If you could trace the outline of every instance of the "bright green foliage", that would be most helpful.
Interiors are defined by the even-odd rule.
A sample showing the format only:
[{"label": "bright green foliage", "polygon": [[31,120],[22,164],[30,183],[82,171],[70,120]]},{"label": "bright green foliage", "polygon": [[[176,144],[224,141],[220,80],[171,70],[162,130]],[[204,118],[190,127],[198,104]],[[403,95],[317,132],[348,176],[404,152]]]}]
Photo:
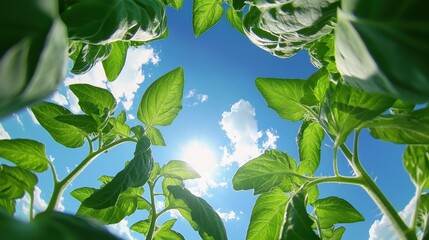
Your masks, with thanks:
[{"label": "bright green foliage", "polygon": [[164,139],[160,130],[154,127],[152,127],[148,129],[147,128],[146,133],[147,135],[150,140],[152,145],[159,146],[166,146]]},{"label": "bright green foliage", "polygon": [[164,4],[166,5],[170,5],[171,6],[175,9],[178,10],[181,8],[182,8],[184,0],[164,0]]},{"label": "bright green foliage", "polygon": [[142,220],[135,223],[130,227],[130,229],[137,232],[145,235],[146,236],[149,230],[150,226],[150,220],[148,219],[144,220]]},{"label": "bright green foliage", "polygon": [[161,176],[173,178],[180,180],[184,180],[198,178],[202,177],[196,172],[196,171],[191,168],[187,162],[178,160],[171,160],[165,165],[161,168],[159,175]]},{"label": "bright green foliage", "polygon": [[[171,229],[176,221],[178,220],[176,219],[172,219],[165,222],[161,226],[156,229],[153,238],[155,240],[160,240],[164,239],[173,240],[184,240],[184,237],[179,233]],[[143,220],[136,223],[131,226],[130,229],[145,235],[146,236],[149,230],[150,226],[150,222],[147,218],[147,220]]]},{"label": "bright green foliage", "polygon": [[122,69],[125,64],[127,53],[128,48],[128,44],[126,42],[118,41],[117,42],[113,42],[111,45],[111,50],[109,56],[102,61],[103,68],[106,74],[107,79],[110,81],[114,81],[119,75]]},{"label": "bright green foliage", "polygon": [[313,175],[316,171],[319,165],[320,161],[321,149],[321,145],[324,138],[325,133],[322,127],[316,122],[304,121],[300,128],[299,132],[297,136],[297,141],[299,153],[300,163],[298,168],[298,172],[302,174],[306,174]]},{"label": "bright green foliage", "polygon": [[15,199],[8,199],[0,198],[0,211],[4,211],[11,216],[13,216],[15,212],[16,204],[16,203]]},{"label": "bright green foliage", "polygon": [[0,141],[0,157],[8,160],[14,163],[18,166],[29,170],[38,172],[42,172],[48,169],[48,159],[46,156],[45,146],[41,143],[33,140],[27,139],[4,139]]},{"label": "bright green foliage", "polygon": [[74,84],[70,86],[70,90],[75,94],[79,101],[79,106],[81,107],[82,111],[89,115],[101,116],[105,114],[109,114],[113,113],[114,109],[115,109],[117,104],[115,99],[113,95],[108,90],[87,84]]},{"label": "bright green foliage", "polygon": [[429,145],[408,145],[403,156],[404,164],[406,169],[410,175],[412,180],[416,186],[425,189],[429,188]]},{"label": "bright green foliage", "polygon": [[182,100],[184,84],[184,74],[182,68],[178,68],[164,75],[151,84],[145,92],[143,96],[138,109],[137,118],[146,125],[147,129],[153,126],[166,126],[171,124],[178,114],[182,107]]},{"label": "bright green foliage", "polygon": [[26,106],[44,98],[50,93],[55,90],[58,84],[63,79],[66,60],[67,37],[66,28],[59,17],[57,1],[31,0],[24,0],[20,1],[5,1],[1,3],[0,12],[0,27],[4,33],[0,45],[0,119]]},{"label": "bright green foliage", "polygon": [[258,0],[251,4],[250,8],[244,17],[243,24],[244,30],[247,36],[254,44],[275,56],[280,57],[291,57],[310,43],[331,32],[333,28],[333,20],[335,20],[336,12],[340,2],[337,0],[322,0],[316,1],[296,0],[281,2]]},{"label": "bright green foliage", "polygon": [[193,27],[195,36],[199,36],[206,31],[216,24],[221,18],[223,13],[222,2],[221,0],[193,0]]},{"label": "bright green foliage", "polygon": [[56,117],[62,115],[68,115],[73,114],[69,110],[59,105],[53,103],[47,102],[43,102],[39,104],[31,108],[31,109],[40,125],[52,136],[55,141],[67,147],[74,148],[81,147],[84,143],[85,133],[80,129],[68,124],[64,123],[60,121],[56,120]]},{"label": "bright green foliage", "polygon": [[351,0],[342,2],[342,6],[338,13],[338,22],[335,29],[335,43],[337,67],[346,82],[369,92],[375,92],[387,94],[394,97],[414,102],[424,102],[429,100],[429,72],[427,58],[429,53],[428,40],[429,31],[428,27],[429,21],[426,11],[419,10],[427,7],[425,0],[402,0],[393,2],[388,0],[371,1],[365,0]]},{"label": "bright green foliage", "polygon": [[137,142],[134,157],[126,166],[123,170],[118,173],[112,180],[102,188],[84,200],[82,204],[86,207],[97,209],[105,208],[116,205],[116,204],[121,193],[122,193],[130,187],[142,187],[148,180],[154,164],[150,147],[150,140],[147,138],[143,138]]},{"label": "bright green foliage", "polygon": [[334,80],[339,78],[338,73],[339,75],[336,65],[335,58],[335,54],[334,33],[332,32],[329,34],[327,34],[320,38],[316,41],[312,43],[312,44],[308,50],[310,55],[310,59],[313,65],[318,68],[325,68]]},{"label": "bright green foliage", "polygon": [[341,227],[334,229],[335,228],[323,230],[323,239],[330,240],[341,240],[344,233],[346,229],[344,227]]},{"label": "bright green foliage", "polygon": [[67,6],[61,14],[61,18],[66,23],[70,39],[77,40],[94,44],[100,44],[109,43],[121,40],[141,41],[146,42],[154,39],[162,35],[166,29],[165,8],[161,2],[156,0],[78,0]]},{"label": "bright green foliage", "polygon": [[230,22],[231,26],[238,30],[240,33],[245,34],[242,25],[242,13],[241,11],[237,11],[233,8],[231,7],[226,10],[226,17],[229,22]]},{"label": "bright green foliage", "polygon": [[79,129],[80,129],[87,134],[95,133],[98,129],[98,125],[96,121],[91,116],[85,115],[67,114],[63,114],[65,115],[59,115],[55,117],[55,120],[59,121],[66,124],[73,126]]},{"label": "bright green foliage", "polygon": [[12,200],[22,198],[26,191],[32,196],[34,188],[38,181],[36,175],[30,171],[19,167],[11,167],[7,165],[0,164],[0,199],[5,199]]},{"label": "bright green foliage", "polygon": [[206,240],[211,239],[218,240],[222,240],[227,239],[226,231],[221,219],[214,209],[203,199],[199,197],[195,196],[188,190],[182,187],[178,186],[169,186],[168,189],[171,193],[174,199],[178,199],[183,201],[186,205],[190,212],[192,220],[198,225],[198,231],[202,239]]},{"label": "bright green foliage", "polygon": [[331,228],[336,224],[341,223],[351,223],[365,220],[363,216],[349,203],[345,200],[334,196],[326,198],[320,199],[316,201],[312,204],[314,208],[315,213],[318,219],[319,224],[322,229],[326,229]]},{"label": "bright green foliage", "polygon": [[279,238],[286,209],[286,206],[289,200],[289,196],[283,192],[280,188],[275,187],[271,191],[263,193],[257,199],[252,211],[249,228],[248,226],[246,240],[272,239],[279,239]]}]

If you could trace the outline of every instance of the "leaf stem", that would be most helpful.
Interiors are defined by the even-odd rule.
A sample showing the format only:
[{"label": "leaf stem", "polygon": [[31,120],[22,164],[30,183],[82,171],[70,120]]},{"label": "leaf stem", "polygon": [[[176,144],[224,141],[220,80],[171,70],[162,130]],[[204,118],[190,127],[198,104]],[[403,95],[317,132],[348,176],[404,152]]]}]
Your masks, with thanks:
[{"label": "leaf stem", "polygon": [[411,217],[411,223],[410,227],[415,231],[416,231],[417,227],[419,209],[420,199],[423,189],[423,187],[419,185],[416,189],[415,196],[414,196],[416,200],[415,204],[415,208],[412,216]]},{"label": "leaf stem", "polygon": [[334,147],[334,154],[333,165],[335,176],[340,176],[338,168],[338,147],[336,144]]},{"label": "leaf stem", "polygon": [[29,214],[29,218],[30,222],[33,220],[34,216],[33,216],[34,200],[34,190],[33,188],[33,193],[30,194],[30,199]]},{"label": "leaf stem", "polygon": [[152,210],[151,220],[150,221],[150,226],[147,235],[146,240],[152,240],[155,229],[156,221],[158,216],[156,212],[155,198],[154,193],[154,184],[150,182],[148,182],[148,186],[149,186],[151,202],[150,202]]},{"label": "leaf stem", "polygon": [[321,230],[320,224],[318,220],[315,216],[309,214],[308,216],[315,222],[319,235],[320,239],[323,240],[323,236],[322,229]]},{"label": "leaf stem", "polygon": [[80,164],[61,181],[56,180],[54,184],[54,189],[50,201],[48,205],[47,210],[54,210],[59,203],[61,197],[65,189],[83,170],[94,160],[101,154],[106,151],[114,147],[123,143],[132,141],[134,142],[137,140],[130,138],[123,138],[104,147],[99,149],[98,150],[87,155]]},{"label": "leaf stem", "polygon": [[89,147],[89,153],[92,153],[93,151],[93,143],[91,139],[88,135],[85,135],[86,140],[87,139]]}]

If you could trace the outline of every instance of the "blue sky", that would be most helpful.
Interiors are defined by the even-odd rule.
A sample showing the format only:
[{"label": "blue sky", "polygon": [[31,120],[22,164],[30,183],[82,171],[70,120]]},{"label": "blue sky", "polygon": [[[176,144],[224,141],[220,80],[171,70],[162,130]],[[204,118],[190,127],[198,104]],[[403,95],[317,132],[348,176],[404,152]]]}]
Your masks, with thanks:
[{"label": "blue sky", "polygon": [[[213,28],[198,38],[194,37],[192,29],[191,1],[185,1],[185,6],[179,11],[168,8],[169,37],[138,49],[130,50],[125,68],[116,82],[107,85],[101,66],[97,66],[84,76],[67,76],[63,85],[80,82],[85,82],[110,89],[128,114],[128,123],[132,126],[139,123],[135,118],[139,101],[145,89],[156,79],[169,71],[182,66],[185,72],[184,108],[171,126],[161,128],[168,147],[153,147],[154,159],[162,164],[174,159],[187,160],[204,175],[203,180],[188,182],[187,186],[195,193],[205,198],[224,219],[229,239],[244,239],[255,199],[251,191],[233,191],[231,181],[239,165],[259,155],[266,149],[274,148],[287,152],[298,160],[295,138],[300,123],[292,123],[281,119],[266,103],[255,87],[254,81],[258,77],[283,78],[307,78],[315,71],[306,52],[302,52],[289,59],[278,59],[258,48],[231,26],[224,18]],[[367,132],[362,132],[360,140],[362,164],[398,210],[404,209],[414,195],[414,189],[402,165],[402,153],[404,146],[381,142],[371,138]],[[87,150],[84,146],[81,150],[66,149],[58,144],[33,120],[29,111],[25,110],[1,121],[0,138],[32,138],[47,144],[47,153],[53,160],[60,177],[64,177],[85,155]],[[347,228],[343,239],[368,239],[371,226],[378,219],[371,231],[373,237],[388,233],[381,212],[364,191],[356,186],[328,184],[320,186],[320,198],[334,195],[344,198],[355,206],[366,218],[366,222],[343,225]],[[122,169],[124,162],[131,159],[134,149],[133,144],[124,144],[99,158],[78,177],[66,191],[62,203],[66,212],[74,212],[78,206],[77,202],[68,193],[78,187],[99,185],[96,180],[100,175],[113,175]],[[332,175],[332,142],[326,140],[322,149],[322,161],[317,175]],[[76,111],[76,98],[63,86],[48,99]],[[130,239],[142,239],[139,234],[127,232],[126,226],[146,217],[145,213],[137,213],[112,228],[118,234]],[[51,176],[48,171],[39,176],[39,186],[40,191],[39,208],[43,208],[43,202],[49,198],[52,189]],[[193,231],[187,222],[179,218],[174,228],[183,233],[186,239],[198,239],[198,233]],[[351,171],[344,159],[340,158],[340,173],[349,175]],[[25,201],[20,201],[20,211],[26,207]]]}]

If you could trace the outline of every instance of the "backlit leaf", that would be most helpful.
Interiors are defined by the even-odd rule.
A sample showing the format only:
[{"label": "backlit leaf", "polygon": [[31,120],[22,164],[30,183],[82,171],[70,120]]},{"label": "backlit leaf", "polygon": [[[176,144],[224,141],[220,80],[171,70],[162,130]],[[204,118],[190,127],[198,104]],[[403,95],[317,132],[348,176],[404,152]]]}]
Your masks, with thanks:
[{"label": "backlit leaf", "polygon": [[0,164],[0,198],[7,199],[13,199],[22,198],[25,192],[25,191],[31,195],[33,194],[34,188],[38,181],[38,179],[36,175],[30,171],[19,167],[11,167],[6,165]]},{"label": "backlit leaf", "polygon": [[8,160],[25,169],[26,169],[38,172],[42,172],[48,170],[48,159],[46,155],[45,145],[41,143],[34,140],[28,139],[2,139],[0,142],[0,157]]},{"label": "backlit leaf", "polygon": [[346,229],[344,227],[341,227],[337,228],[327,229],[323,230],[322,235],[323,233],[323,239],[330,240],[341,240],[344,233]]},{"label": "backlit leaf", "polygon": [[325,198],[319,199],[312,204],[320,225],[322,229],[334,227],[333,226],[338,223],[352,223],[361,221],[365,220],[363,216],[349,203],[345,200],[334,196]]},{"label": "backlit leaf", "polygon": [[74,60],[74,64],[70,72],[74,74],[84,74],[88,72],[97,62],[102,61],[108,57],[111,52],[112,47],[110,44],[102,45],[97,45],[85,43],[82,43],[82,45]]},{"label": "backlit leaf", "polygon": [[[107,112],[112,114],[115,109],[117,104],[115,99],[113,95],[108,90],[98,87],[93,86],[88,84],[73,84],[69,86],[71,91],[74,93],[79,100],[79,105],[83,111],[89,115],[96,115],[101,116]],[[88,110],[85,103],[90,103],[94,104],[97,108],[99,112],[94,112],[94,109]]]},{"label": "backlit leaf", "polygon": [[240,33],[245,34],[243,29],[242,22],[242,13],[241,11],[237,11],[232,8],[228,8],[226,11],[226,17],[229,22],[232,26],[233,27],[239,31]]},{"label": "backlit leaf", "polygon": [[411,176],[411,178],[416,185],[425,188],[429,188],[429,145],[408,145],[403,156],[404,165],[406,169]]},{"label": "backlit leaf", "polygon": [[313,175],[316,171],[318,167],[320,162],[322,141],[323,141],[325,133],[323,129],[318,122],[314,122],[304,121],[300,128],[297,138],[298,149],[299,151],[300,163],[298,168],[298,172],[302,174],[306,174]]},{"label": "backlit leaf", "polygon": [[161,168],[160,175],[166,177],[175,178],[180,180],[184,180],[197,178],[201,177],[187,162],[179,160],[171,160],[165,165]]},{"label": "backlit leaf", "polygon": [[193,5],[193,27],[195,36],[199,36],[206,31],[216,24],[220,19],[223,13],[222,1],[218,0],[194,0]]},{"label": "backlit leaf", "polygon": [[114,81],[119,75],[124,66],[126,59],[128,47],[128,43],[121,41],[117,41],[112,43],[111,44],[111,49],[110,53],[107,58],[105,58],[102,62],[103,67],[107,78],[110,81]]},{"label": "backlit leaf", "polygon": [[150,223],[149,219],[145,219],[147,220],[142,220],[135,223],[130,227],[130,229],[137,232],[145,235],[146,236],[148,232],[150,227]]},{"label": "backlit leaf", "polygon": [[166,145],[161,132],[160,130],[154,127],[150,127],[152,128],[147,129],[146,133],[148,137],[151,140],[151,144],[155,146],[166,146]]},{"label": "backlit leaf", "polygon": [[91,116],[85,115],[66,114],[64,115],[60,115],[54,118],[59,121],[76,127],[84,131],[85,133],[90,134],[97,132],[97,123]]}]

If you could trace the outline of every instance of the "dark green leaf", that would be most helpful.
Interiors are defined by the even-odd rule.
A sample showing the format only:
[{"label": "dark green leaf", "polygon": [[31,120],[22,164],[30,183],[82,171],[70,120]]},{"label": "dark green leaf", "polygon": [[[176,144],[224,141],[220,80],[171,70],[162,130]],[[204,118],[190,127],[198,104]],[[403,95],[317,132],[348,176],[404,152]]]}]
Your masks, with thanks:
[{"label": "dark green leaf", "polygon": [[97,132],[97,123],[91,116],[85,115],[66,114],[64,115],[60,115],[56,117],[55,116],[55,120],[71,125],[84,131],[85,133],[90,134]]},{"label": "dark green leaf", "polygon": [[63,79],[67,61],[66,48],[67,50],[67,36],[66,27],[58,15],[58,6],[57,1],[29,0],[24,0],[20,1],[11,1],[3,2],[0,11],[0,29],[5,30],[0,45],[0,119],[24,107],[46,98],[50,94],[56,89],[59,82]]},{"label": "dark green leaf", "polygon": [[139,126],[135,126],[131,128],[131,130],[135,135],[138,138],[136,139],[140,139],[143,138],[145,131],[145,129],[141,126],[137,125]]},{"label": "dark green leaf", "polygon": [[299,153],[300,161],[301,161],[298,168],[298,172],[301,174],[306,174],[313,175],[316,171],[320,163],[321,149],[322,142],[325,134],[324,130],[319,123],[315,122],[304,121],[300,128],[299,132],[297,136],[297,141]]},{"label": "dark green leaf", "polygon": [[125,42],[121,41],[118,41],[111,43],[111,51],[107,58],[105,58],[102,62],[103,67],[107,78],[110,81],[114,81],[119,75],[125,63],[127,54],[128,46],[129,45]]},{"label": "dark green leaf", "polygon": [[13,216],[15,212],[16,202],[16,200],[14,199],[6,199],[0,198],[0,211],[4,210],[5,211],[11,216]]},{"label": "dark green leaf", "polygon": [[84,74],[88,72],[97,62],[105,60],[109,55],[111,53],[112,47],[110,44],[100,45],[89,44],[84,42],[79,52],[74,60],[74,64],[72,70],[71,68],[71,73],[76,74]]},{"label": "dark green leaf", "polygon": [[429,144],[429,109],[424,109],[418,110],[410,114],[404,115],[384,115],[377,118],[370,122],[368,125],[371,135],[375,138],[391,142],[402,144]]},{"label": "dark green leaf", "polygon": [[404,165],[406,169],[411,176],[411,178],[416,185],[425,188],[429,188],[429,145],[408,145],[403,156]]},{"label": "dark green leaf", "polygon": [[[71,91],[74,93],[79,100],[79,106],[81,107],[82,111],[89,115],[93,115],[102,116],[107,113],[113,114],[117,104],[115,99],[113,95],[108,90],[87,84],[74,84],[69,86]],[[94,109],[88,109],[87,104],[94,104],[98,111]]]},{"label": "dark green leaf", "polygon": [[69,110],[63,107],[56,104],[47,102],[44,102],[31,108],[31,109],[39,123],[47,130],[54,140],[63,145],[67,147],[74,148],[80,147],[84,144],[85,134],[84,132],[77,128],[68,124],[63,123],[55,119],[58,115],[65,115],[72,114]]},{"label": "dark green leaf", "polygon": [[222,1],[220,0],[194,0],[193,5],[193,27],[195,36],[199,36],[212,27],[219,21],[223,14]]},{"label": "dark green leaf", "polygon": [[314,232],[312,228],[313,221],[309,218],[304,201],[304,195],[300,193],[293,196],[289,201],[287,205],[286,216],[286,220],[284,224],[282,234],[280,240],[318,240],[319,238]]},{"label": "dark green leaf", "polygon": [[38,179],[36,175],[30,171],[19,167],[11,167],[6,165],[0,164],[0,198],[7,199],[13,199],[22,198],[26,190],[31,196],[33,194],[34,188],[38,181]]},{"label": "dark green leaf", "polygon": [[294,185],[293,182],[301,182],[305,177],[298,174],[297,170],[296,161],[286,153],[281,152],[277,150],[269,150],[264,152],[261,156],[249,161],[238,169],[233,178],[233,188],[236,190],[243,190],[254,189],[254,194],[266,192],[276,186]]},{"label": "dark green leaf", "polygon": [[25,169],[26,169],[38,172],[42,172],[47,170],[49,161],[46,155],[45,145],[41,143],[34,140],[26,139],[2,139],[0,142],[0,157],[8,160]]},{"label": "dark green leaf", "polygon": [[222,221],[219,216],[213,208],[203,199],[199,197],[195,196],[188,190],[180,186],[174,185],[176,186],[168,186],[168,189],[174,197],[175,199],[179,199],[185,202],[190,210],[190,212],[192,219],[198,226],[198,230],[199,234],[204,240],[209,239],[220,240],[227,239],[226,231]]},{"label": "dark green leaf", "polygon": [[159,129],[155,128],[156,127],[152,127],[148,129],[147,129],[146,133],[149,139],[151,140],[151,144],[155,146],[166,146],[165,142],[163,138],[162,134]]},{"label": "dark green leaf", "polygon": [[137,118],[146,125],[146,128],[150,128],[157,125],[166,126],[171,124],[178,114],[182,107],[182,100],[184,84],[184,76],[183,69],[180,67],[164,75],[158,79],[148,87],[143,96],[138,109]]},{"label": "dark green leaf", "polygon": [[342,1],[342,9],[338,11],[338,22],[335,29],[335,48],[337,67],[346,82],[365,91],[382,93],[401,99],[413,102],[425,102],[429,100],[429,71],[427,59],[429,52],[428,39],[429,31],[428,27],[429,21],[426,11],[420,10],[427,7],[426,2],[419,0],[400,0],[396,1],[382,0],[374,1],[356,0],[354,1]]},{"label": "dark green leaf", "polygon": [[243,20],[244,31],[250,40],[259,47],[277,57],[290,57],[296,54],[300,50],[306,47],[310,43],[331,32],[333,28],[332,27],[340,1],[334,0],[321,0],[317,1],[295,0],[280,2],[263,0],[254,2],[251,5]]},{"label": "dark green leaf", "polygon": [[286,206],[289,200],[289,196],[284,193],[281,189],[277,188],[273,188],[271,191],[263,193],[257,199],[252,211],[250,222],[247,232],[246,239],[248,240],[271,239],[279,239],[279,238],[284,220],[286,208]]},{"label": "dark green leaf", "polygon": [[142,138],[137,142],[134,157],[125,168],[118,173],[112,180],[101,189],[97,191],[81,203],[87,208],[101,209],[116,205],[120,194],[125,191],[130,187],[142,187],[147,181],[151,173],[154,164],[150,147],[150,140],[147,138]]},{"label": "dark green leaf", "polygon": [[232,8],[228,8],[226,11],[226,17],[229,22],[232,26],[233,27],[239,31],[240,33],[245,34],[243,29],[242,18],[242,13],[241,11],[237,11]]},{"label": "dark green leaf", "polygon": [[360,90],[339,83],[336,85],[332,85],[327,93],[326,100],[323,107],[321,118],[322,124],[326,126],[330,134],[334,136],[336,145],[342,144],[350,133],[356,128],[358,128],[362,124],[368,122],[387,110],[393,104],[394,99],[382,95],[366,93]]},{"label": "dark green leaf", "polygon": [[197,178],[201,177],[187,162],[178,160],[171,160],[165,165],[161,168],[160,175],[166,177],[175,178],[180,180],[184,180]]},{"label": "dark green leaf", "polygon": [[365,220],[363,216],[349,203],[346,200],[333,196],[322,199],[319,199],[312,204],[320,225],[322,229],[330,228],[334,226],[334,224],[341,223],[352,223],[361,221]]},{"label": "dark green leaf", "polygon": [[246,5],[245,0],[231,0],[232,4],[230,2],[230,4],[234,9],[239,11],[243,9],[245,5]]},{"label": "dark green leaf", "polygon": [[165,8],[161,1],[155,0],[77,0],[60,15],[67,26],[70,40],[78,40],[95,44],[109,43],[124,40],[139,41],[146,42],[157,38],[163,34],[166,29]]},{"label": "dark green leaf", "polygon": [[183,181],[176,178],[173,178],[165,177],[163,181],[162,182],[162,187],[164,195],[167,196],[165,200],[165,205],[168,206],[170,204],[168,196],[170,196],[170,193],[168,189],[168,186],[175,186],[175,185],[179,186],[184,187],[185,185]]}]

